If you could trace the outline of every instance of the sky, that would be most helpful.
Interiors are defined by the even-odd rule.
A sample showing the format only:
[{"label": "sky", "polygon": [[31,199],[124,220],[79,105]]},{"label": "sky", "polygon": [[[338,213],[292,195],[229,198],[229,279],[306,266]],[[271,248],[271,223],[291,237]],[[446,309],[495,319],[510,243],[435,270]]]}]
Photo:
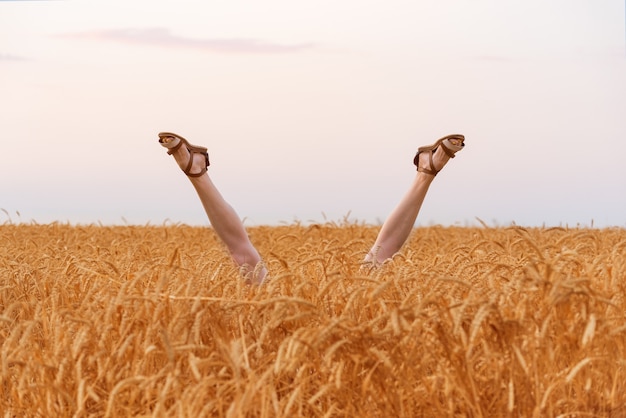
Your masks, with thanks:
[{"label": "sky", "polygon": [[466,146],[433,181],[415,226],[488,225],[626,227],[626,166],[623,147],[626,136],[626,57],[625,2],[621,0],[391,0],[174,0],[73,0],[39,1],[0,0],[0,125],[4,137],[0,154],[0,222],[20,222],[122,225],[209,224],[192,186],[156,139],[159,131],[172,131],[210,149],[210,177],[247,225],[352,221],[380,225],[406,191],[416,173],[412,161],[417,148],[450,133],[465,134]]}]

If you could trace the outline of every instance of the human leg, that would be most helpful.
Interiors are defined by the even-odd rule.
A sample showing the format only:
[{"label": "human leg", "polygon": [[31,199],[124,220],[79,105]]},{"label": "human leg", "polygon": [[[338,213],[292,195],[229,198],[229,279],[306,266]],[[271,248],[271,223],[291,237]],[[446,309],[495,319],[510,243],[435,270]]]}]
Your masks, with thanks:
[{"label": "human leg", "polygon": [[436,175],[456,152],[460,151],[464,145],[464,135],[450,135],[442,138],[430,146],[419,148],[414,161],[417,167],[417,173],[409,189],[396,207],[391,213],[383,225],[374,244],[366,256],[364,261],[377,265],[390,258],[398,252],[409,236],[413,228],[419,212],[429,188]]},{"label": "human leg", "polygon": [[179,135],[167,132],[163,132],[158,135],[160,144],[168,149],[168,154],[172,155],[180,167],[187,175],[198,195],[212,226],[218,236],[226,246],[234,261],[242,270],[247,279],[256,284],[261,284],[266,275],[267,271],[261,263],[261,258],[258,252],[251,242],[239,217],[235,211],[225,200],[210,178],[206,170],[209,165],[208,153],[205,148],[192,145]]}]

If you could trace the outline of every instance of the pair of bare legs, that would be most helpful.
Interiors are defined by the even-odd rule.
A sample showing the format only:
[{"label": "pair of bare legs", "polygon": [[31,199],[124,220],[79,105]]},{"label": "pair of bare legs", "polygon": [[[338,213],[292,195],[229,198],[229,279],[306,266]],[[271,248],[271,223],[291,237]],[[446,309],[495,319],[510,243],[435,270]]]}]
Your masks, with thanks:
[{"label": "pair of bare legs", "polygon": [[[159,134],[159,141],[175,159],[180,168],[186,173],[197,193],[213,228],[228,250],[234,261],[241,269],[246,279],[255,284],[261,284],[267,275],[267,271],[257,250],[251,242],[243,225],[235,210],[226,202],[206,171],[209,162],[206,149],[189,144],[184,138],[172,133],[164,132]],[[439,140],[433,145],[419,148],[415,161],[418,171],[408,190],[384,223],[373,245],[365,257],[364,261],[377,266],[397,253],[409,237],[429,188],[436,175],[454,154],[463,148],[463,135],[450,135]]]}]

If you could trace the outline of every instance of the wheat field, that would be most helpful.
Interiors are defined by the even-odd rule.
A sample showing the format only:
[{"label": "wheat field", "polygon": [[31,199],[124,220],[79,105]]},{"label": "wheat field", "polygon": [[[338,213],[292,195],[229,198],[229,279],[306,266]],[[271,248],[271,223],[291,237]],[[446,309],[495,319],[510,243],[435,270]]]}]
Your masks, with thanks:
[{"label": "wheat field", "polygon": [[247,286],[210,228],[175,225],[153,226],[74,226],[63,224],[0,224],[0,409],[2,417],[297,417],[626,417],[626,230],[618,228],[418,227],[400,254],[374,271],[360,264],[379,228],[359,223],[332,223],[257,227],[248,229],[271,273],[263,287]]}]

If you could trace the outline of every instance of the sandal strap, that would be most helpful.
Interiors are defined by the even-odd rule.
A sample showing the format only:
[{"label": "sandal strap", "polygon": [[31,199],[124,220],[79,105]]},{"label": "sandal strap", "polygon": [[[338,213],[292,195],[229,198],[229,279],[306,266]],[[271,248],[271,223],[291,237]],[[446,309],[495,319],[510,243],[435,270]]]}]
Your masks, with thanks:
[{"label": "sandal strap", "polygon": [[461,145],[465,139],[464,135],[458,134],[451,134],[440,139],[440,144],[445,153],[451,158],[455,157],[456,152],[463,148],[458,146],[457,149],[451,149],[447,144],[454,146],[449,140],[454,139],[461,140]]},{"label": "sandal strap", "polygon": [[183,170],[185,174],[189,177],[199,177],[203,175],[203,174],[207,172],[207,168],[205,167],[198,173],[190,173],[191,167],[193,163],[193,158],[194,154],[202,154],[205,158],[207,167],[209,165],[208,154],[209,153],[196,151],[195,150],[189,149],[189,160],[186,168]]},{"label": "sandal strap", "polygon": [[[450,158],[454,158],[455,157],[455,153],[445,145],[445,141],[446,140],[442,141],[440,145],[442,149]],[[431,162],[432,165],[432,160]],[[430,158],[432,159],[432,157]]]},{"label": "sandal strap", "polygon": [[[437,175],[440,170],[436,170],[434,167],[433,156],[433,151],[428,151],[429,153],[430,166],[433,170],[418,166],[417,164],[417,171],[419,172],[423,172],[430,175],[435,176]],[[417,162],[419,157],[419,152],[416,157]]]},{"label": "sandal strap", "polygon": [[183,170],[185,174],[189,176],[190,175],[190,171],[193,163],[194,152],[193,151],[189,151],[189,156],[188,163],[185,169]]},{"label": "sandal strap", "polygon": [[[447,147],[445,142],[444,140],[441,144],[441,149],[445,152],[448,157],[453,158],[454,158],[454,153],[451,149]],[[432,165],[432,160],[431,162]],[[430,158],[432,159],[432,157]]]},{"label": "sandal strap", "polygon": [[182,146],[184,141],[180,138],[175,137],[177,140],[178,138],[178,144],[173,147],[168,149],[167,154],[170,155],[171,155]]},{"label": "sandal strap", "polygon": [[198,173],[193,174],[191,173],[184,173],[189,177],[199,177],[206,173],[208,169],[204,168]]},{"label": "sandal strap", "polygon": [[423,172],[430,175],[436,176],[438,172],[439,171],[434,171],[420,167],[418,167],[417,171],[419,172]]}]

